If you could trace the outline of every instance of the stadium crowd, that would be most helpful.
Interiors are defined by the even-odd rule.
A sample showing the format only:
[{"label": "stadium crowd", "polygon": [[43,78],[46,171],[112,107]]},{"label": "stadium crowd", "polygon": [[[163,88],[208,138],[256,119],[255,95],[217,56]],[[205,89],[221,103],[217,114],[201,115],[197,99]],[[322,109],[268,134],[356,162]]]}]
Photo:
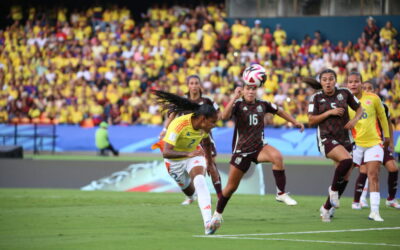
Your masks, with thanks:
[{"label": "stadium crowd", "polygon": [[[115,5],[107,8],[96,5],[84,10],[70,10],[60,7],[45,11],[34,7],[23,9],[19,6],[12,6],[10,14],[13,23],[0,31],[0,123],[43,123],[76,124],[90,128],[105,120],[110,124],[130,125],[135,124],[162,124],[163,116],[150,95],[150,89],[159,89],[183,95],[188,91],[185,78],[195,73],[201,77],[204,94],[214,99],[223,110],[235,85],[240,83],[242,70],[252,62],[264,65],[268,72],[267,82],[259,90],[259,97],[280,105],[300,122],[308,123],[307,108],[310,91],[302,81],[302,77],[315,76],[324,68],[332,68],[337,72],[339,85],[344,82],[348,73],[353,70],[359,71],[364,79],[374,84],[377,93],[388,105],[398,130],[400,130],[400,54],[396,31],[388,21],[384,27],[378,27],[372,17],[368,19],[357,43],[347,42],[330,43],[318,30],[311,36],[306,36],[299,44],[296,40],[288,41],[284,27],[278,24],[274,27],[264,27],[259,19],[250,25],[244,20],[237,19],[231,27],[225,20],[224,6],[212,4],[193,8],[152,6],[138,21],[133,19],[129,9]],[[288,126],[281,117],[265,118],[270,126]]]}]

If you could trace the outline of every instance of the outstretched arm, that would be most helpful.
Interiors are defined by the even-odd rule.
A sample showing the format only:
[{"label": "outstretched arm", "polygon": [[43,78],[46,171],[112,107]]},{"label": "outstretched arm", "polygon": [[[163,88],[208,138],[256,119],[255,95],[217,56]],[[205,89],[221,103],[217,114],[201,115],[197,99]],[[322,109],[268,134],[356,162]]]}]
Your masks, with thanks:
[{"label": "outstretched arm", "polygon": [[278,115],[287,121],[293,123],[295,127],[300,128],[300,131],[303,132],[304,130],[304,125],[296,120],[289,114],[283,110],[284,109],[279,108],[277,114]]},{"label": "outstretched arm", "polygon": [[235,90],[233,98],[231,99],[225,108],[221,115],[221,118],[224,120],[226,120],[230,118],[231,116],[233,107],[236,100],[239,99],[242,93],[242,89],[241,87],[237,87]]}]

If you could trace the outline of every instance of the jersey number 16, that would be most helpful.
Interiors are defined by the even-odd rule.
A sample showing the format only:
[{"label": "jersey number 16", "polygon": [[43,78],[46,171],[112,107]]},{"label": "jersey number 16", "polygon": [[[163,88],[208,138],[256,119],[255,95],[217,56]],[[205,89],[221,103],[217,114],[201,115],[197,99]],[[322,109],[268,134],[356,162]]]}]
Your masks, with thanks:
[{"label": "jersey number 16", "polygon": [[257,114],[250,114],[249,117],[249,124],[250,126],[255,125],[259,124],[258,123],[258,118]]}]

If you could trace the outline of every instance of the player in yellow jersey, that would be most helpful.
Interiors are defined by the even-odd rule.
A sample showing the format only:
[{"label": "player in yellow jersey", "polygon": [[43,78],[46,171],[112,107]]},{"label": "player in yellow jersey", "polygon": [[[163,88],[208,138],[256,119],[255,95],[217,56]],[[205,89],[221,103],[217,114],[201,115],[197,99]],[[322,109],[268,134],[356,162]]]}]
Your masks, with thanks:
[{"label": "player in yellow jersey", "polygon": [[[393,156],[394,143],[393,130],[393,124],[390,118],[390,114],[388,106],[384,102],[385,113],[388,120],[388,123],[390,135],[390,140],[389,147],[384,147],[384,151],[383,166],[387,169],[388,173],[388,196],[385,203],[389,207],[400,209],[400,205],[396,199],[397,186],[398,176],[398,167],[395,160]],[[352,209],[359,210],[368,207],[368,204],[366,198],[368,191],[368,187],[367,172],[365,167],[363,163],[360,168],[360,173],[356,181],[356,184]],[[366,81],[363,85],[363,91],[374,93],[374,88],[372,84]]]},{"label": "player in yellow jersey", "polygon": [[[217,171],[212,156],[209,134],[212,128],[215,127],[218,119],[218,112],[212,105],[206,104],[201,105],[191,101],[186,98],[162,91],[155,91],[153,92],[157,97],[158,103],[162,105],[163,109],[171,113],[182,113],[191,112],[191,113],[181,116],[173,120],[169,126],[163,139],[163,145],[162,153],[169,174],[178,184],[184,193],[188,196],[192,196],[196,190],[198,198],[198,204],[200,208],[203,219],[206,234],[213,234],[216,228],[211,225],[211,196],[205,180],[205,173],[207,168],[209,172]],[[198,145],[203,140],[202,146]]]},{"label": "player in yellow jersey", "polygon": [[[379,127],[378,120],[381,125],[384,136],[384,142],[385,146],[389,144],[389,130],[384,108],[380,99],[378,96],[372,93],[364,92],[362,89],[362,78],[359,72],[351,72],[348,77],[347,82],[347,86],[350,90],[359,100],[363,109],[363,115],[352,130],[352,132],[356,145],[355,150],[353,150],[353,162],[360,166],[363,160],[367,170],[367,174],[370,184],[370,198],[371,212],[368,218],[375,221],[383,221],[379,213],[380,196],[379,189],[379,175],[380,165],[382,165],[384,153],[382,143],[381,131]],[[354,117],[355,113],[349,110],[350,117]]]}]

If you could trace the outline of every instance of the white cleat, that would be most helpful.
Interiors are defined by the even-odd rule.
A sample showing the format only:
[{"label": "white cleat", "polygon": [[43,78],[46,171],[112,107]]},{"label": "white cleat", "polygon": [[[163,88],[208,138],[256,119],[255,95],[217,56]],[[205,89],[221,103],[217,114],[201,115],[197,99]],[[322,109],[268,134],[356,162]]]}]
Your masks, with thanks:
[{"label": "white cleat", "polygon": [[386,200],[386,206],[391,207],[398,209],[400,209],[400,204],[396,201],[398,200],[394,199],[392,200]]},{"label": "white cleat", "polygon": [[333,207],[338,208],[339,208],[340,204],[338,191],[332,191],[331,189],[331,185],[328,190],[329,192],[330,202]]},{"label": "white cleat", "polygon": [[208,221],[206,224],[205,229],[205,234],[207,235],[211,235],[215,233],[216,229],[212,227],[211,222],[212,221]]},{"label": "white cleat", "polygon": [[190,197],[188,197],[180,204],[186,206],[191,204],[198,198],[196,197],[198,196],[194,195]]},{"label": "white cleat", "polygon": [[384,221],[381,217],[379,213],[380,212],[371,212],[368,217],[369,220],[373,220],[375,221],[382,222]]},{"label": "white cleat", "polygon": [[223,221],[222,214],[221,214],[216,211],[215,211],[210,222],[210,225],[213,230],[214,230],[213,233],[220,228]]},{"label": "white cleat", "polygon": [[331,218],[330,215],[329,210],[325,209],[323,205],[322,205],[320,209],[320,215],[323,223],[324,222],[331,222]]},{"label": "white cleat", "polygon": [[297,205],[297,202],[289,196],[289,193],[284,193],[280,195],[277,194],[276,196],[276,200],[279,202],[283,202],[287,205],[292,206]]},{"label": "white cleat", "polygon": [[368,201],[365,199],[361,199],[360,202],[361,208],[369,208]]},{"label": "white cleat", "polygon": [[357,202],[353,202],[351,208],[354,210],[361,210],[362,208],[361,203]]}]

